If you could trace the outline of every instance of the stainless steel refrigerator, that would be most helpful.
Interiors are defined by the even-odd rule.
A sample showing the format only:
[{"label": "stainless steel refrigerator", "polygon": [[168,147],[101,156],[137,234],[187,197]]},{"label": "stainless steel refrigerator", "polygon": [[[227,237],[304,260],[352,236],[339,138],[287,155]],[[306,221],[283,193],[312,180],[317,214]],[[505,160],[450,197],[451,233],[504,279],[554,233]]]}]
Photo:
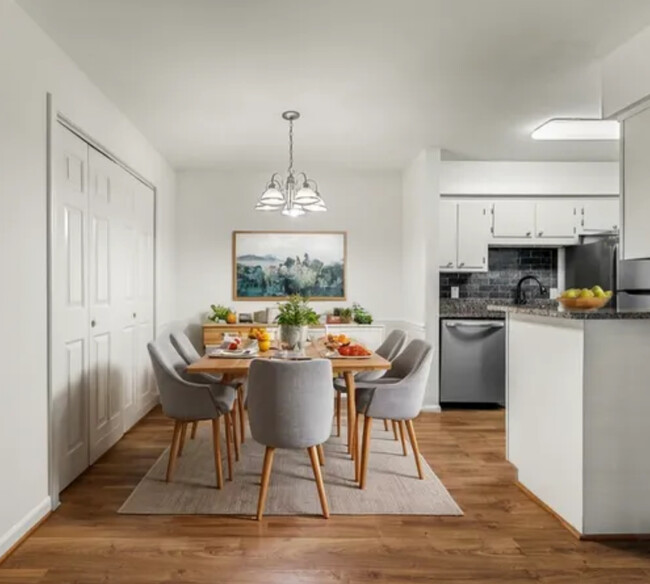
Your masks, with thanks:
[{"label": "stainless steel refrigerator", "polygon": [[591,288],[596,285],[600,285],[605,290],[617,291],[618,253],[618,238],[614,237],[591,238],[593,239],[580,245],[571,246],[567,247],[565,252],[566,268],[566,288]]},{"label": "stainless steel refrigerator", "polygon": [[621,309],[650,310],[650,260],[646,259],[630,260],[620,261],[618,265],[618,282],[617,307]]}]

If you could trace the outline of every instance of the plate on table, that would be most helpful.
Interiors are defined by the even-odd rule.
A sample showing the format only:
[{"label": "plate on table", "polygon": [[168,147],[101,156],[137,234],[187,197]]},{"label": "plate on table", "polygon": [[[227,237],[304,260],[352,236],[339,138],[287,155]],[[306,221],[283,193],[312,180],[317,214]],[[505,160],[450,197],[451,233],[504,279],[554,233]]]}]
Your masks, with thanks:
[{"label": "plate on table", "polygon": [[[368,359],[372,357],[372,352],[363,346],[358,344],[346,345],[335,350],[330,350],[325,353],[325,357],[332,359],[346,359],[350,360],[363,359]],[[361,354],[353,354],[356,351]],[[353,353],[351,354],[345,354],[347,353]]]},{"label": "plate on table", "polygon": [[258,351],[252,348],[231,350],[218,347],[208,348],[206,353],[209,358],[219,358],[242,359],[252,358],[257,357]]}]

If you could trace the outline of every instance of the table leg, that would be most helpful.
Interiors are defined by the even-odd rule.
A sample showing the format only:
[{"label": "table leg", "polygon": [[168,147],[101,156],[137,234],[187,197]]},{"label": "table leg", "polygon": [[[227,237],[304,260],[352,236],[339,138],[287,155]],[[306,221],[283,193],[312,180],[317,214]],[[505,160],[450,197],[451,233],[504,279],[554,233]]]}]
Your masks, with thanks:
[{"label": "table leg", "polygon": [[348,395],[348,452],[350,453],[355,464],[355,480],[358,480],[359,472],[359,457],[357,433],[356,422],[356,389],[353,372],[345,372],[344,374]]}]

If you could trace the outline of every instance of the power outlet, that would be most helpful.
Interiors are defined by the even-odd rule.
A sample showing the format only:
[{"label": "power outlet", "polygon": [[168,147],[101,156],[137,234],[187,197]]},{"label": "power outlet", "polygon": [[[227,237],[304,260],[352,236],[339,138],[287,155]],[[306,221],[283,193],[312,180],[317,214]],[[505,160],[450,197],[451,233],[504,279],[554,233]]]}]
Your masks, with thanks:
[{"label": "power outlet", "polygon": [[451,298],[454,299],[458,299],[459,297],[459,287],[457,286],[452,286],[451,289]]}]

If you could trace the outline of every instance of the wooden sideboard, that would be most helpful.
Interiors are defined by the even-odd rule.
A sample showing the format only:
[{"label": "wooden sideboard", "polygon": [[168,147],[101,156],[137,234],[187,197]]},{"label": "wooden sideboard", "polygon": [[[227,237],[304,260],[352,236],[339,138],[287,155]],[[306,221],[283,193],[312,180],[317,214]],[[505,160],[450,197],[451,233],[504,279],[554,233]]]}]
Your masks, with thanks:
[{"label": "wooden sideboard", "polygon": [[[312,335],[322,336],[329,332],[336,334],[345,334],[351,338],[363,344],[373,351],[383,342],[385,325],[375,324],[368,325],[346,324],[327,325],[321,324],[309,328]],[[222,342],[224,335],[229,334],[245,336],[251,328],[264,328],[270,332],[274,339],[277,332],[278,324],[246,323],[230,324],[204,323],[203,328],[203,346],[217,345]]]}]

